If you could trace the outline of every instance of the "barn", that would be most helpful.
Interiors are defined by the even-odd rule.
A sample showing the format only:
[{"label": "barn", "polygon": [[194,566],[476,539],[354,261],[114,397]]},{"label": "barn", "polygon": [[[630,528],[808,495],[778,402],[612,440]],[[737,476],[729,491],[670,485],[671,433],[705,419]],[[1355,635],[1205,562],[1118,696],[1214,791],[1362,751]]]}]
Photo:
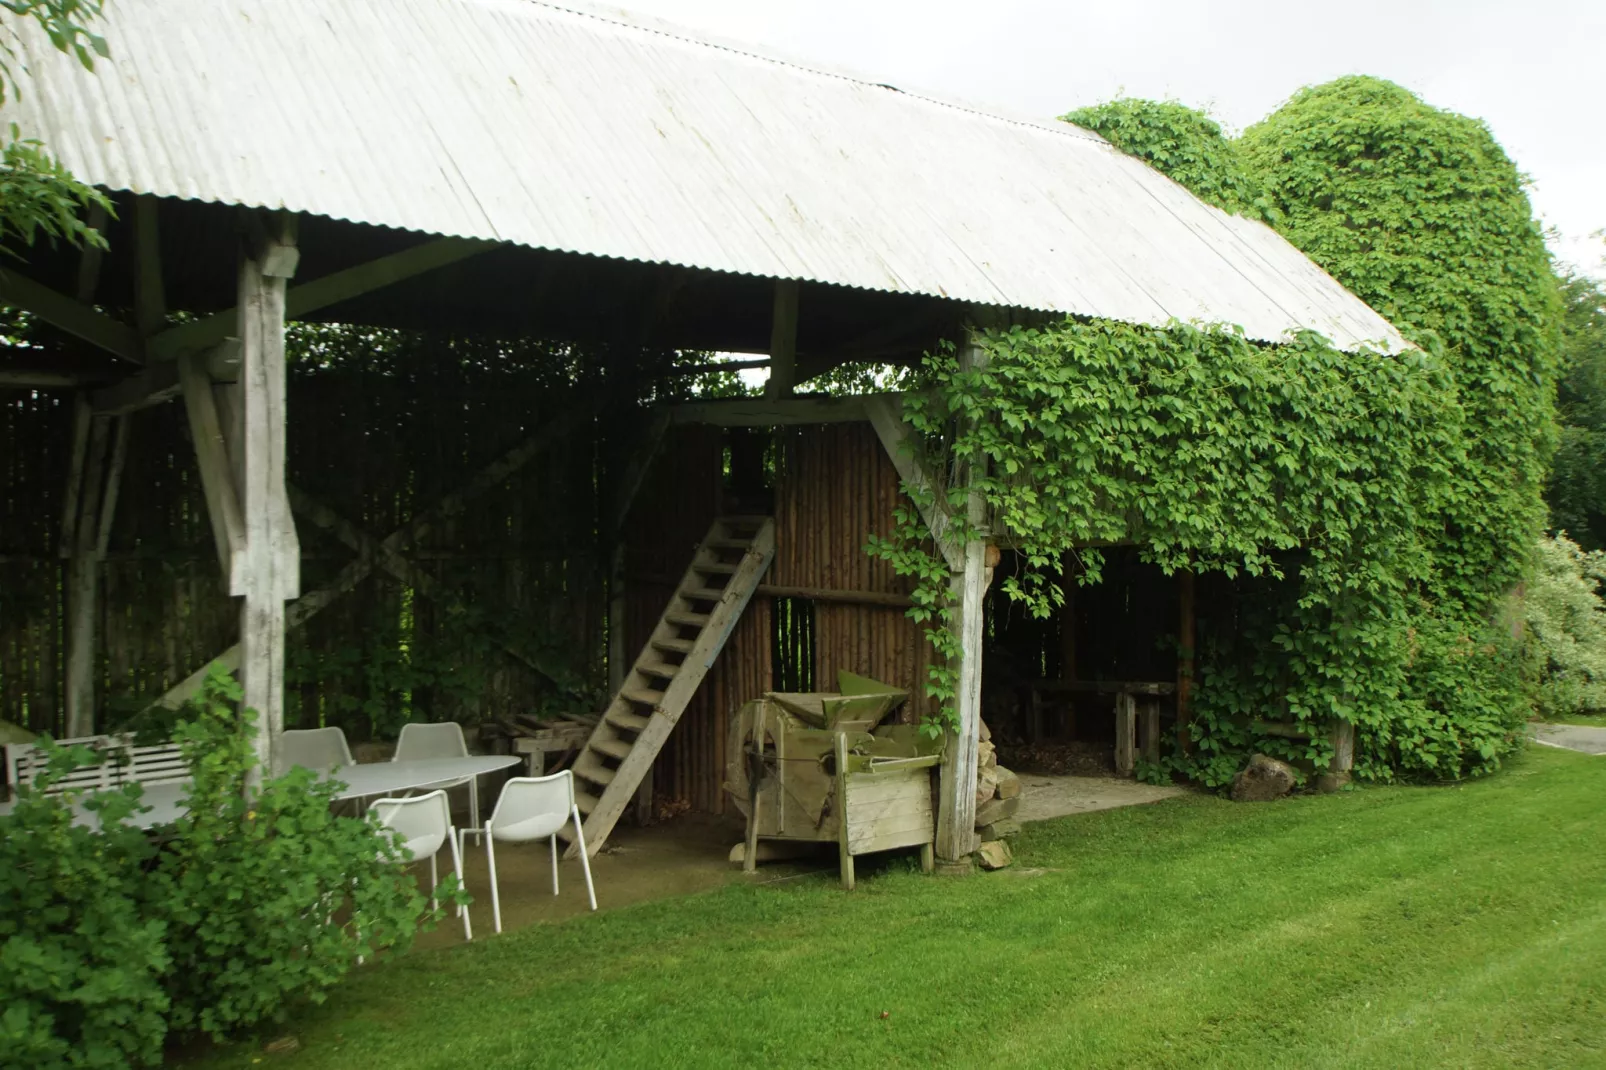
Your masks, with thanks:
[{"label": "barn", "polygon": [[[1268,344],[1313,329],[1343,348],[1404,346],[1394,328],[1264,225],[1225,214],[1076,126],[1000,115],[607,11],[515,0],[117,0],[99,25],[111,53],[88,71],[35,35],[18,42],[29,77],[3,116],[113,198],[104,251],[37,246],[0,265],[0,297],[30,329],[0,359],[0,718],[70,737],[108,729],[181,703],[215,660],[238,672],[270,763],[284,728],[336,723],[356,739],[382,738],[410,718],[494,723],[536,713],[588,729],[573,766],[586,794],[593,851],[636,800],[659,795],[718,811],[732,712],[766,690],[813,690],[846,669],[918,691],[930,655],[899,577],[863,552],[867,535],[889,533],[904,483],[944,479],[915,465],[888,372],[991,326],[1069,316],[1144,324],[1227,323]],[[945,751],[936,848],[947,859],[970,853],[983,693],[1037,736],[1108,718],[1117,759],[1185,715],[1189,652],[1155,656],[1154,632],[1186,633],[1192,589],[1138,568],[1047,624],[1014,620],[986,591],[1008,537],[944,546],[961,604],[960,728]],[[733,390],[734,366],[768,368],[762,397]],[[1011,667],[984,674],[984,650]]]}]

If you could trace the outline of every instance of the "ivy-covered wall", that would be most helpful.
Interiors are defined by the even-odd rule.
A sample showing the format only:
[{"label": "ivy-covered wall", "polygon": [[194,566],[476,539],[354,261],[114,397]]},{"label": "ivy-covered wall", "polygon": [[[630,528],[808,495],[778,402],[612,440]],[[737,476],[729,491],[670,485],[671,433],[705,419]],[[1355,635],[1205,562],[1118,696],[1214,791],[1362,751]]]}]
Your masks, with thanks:
[{"label": "ivy-covered wall", "polygon": [[[963,371],[949,353],[932,356],[907,415],[925,434],[935,469],[980,471],[995,534],[1019,551],[1028,568],[1008,581],[1011,596],[1044,615],[1062,603],[1060,560],[1072,551],[1097,583],[1101,542],[1131,542],[1167,571],[1219,572],[1232,580],[1236,598],[1203,614],[1192,746],[1166,757],[1162,767],[1214,785],[1226,781],[1251,749],[1326,762],[1326,725],[1338,718],[1357,725],[1356,774],[1366,778],[1457,777],[1492,769],[1518,738],[1531,698],[1506,604],[1528,569],[1545,514],[1541,493],[1554,440],[1559,304],[1547,254],[1517,170],[1481,122],[1432,108],[1399,86],[1357,76],[1306,90],[1234,141],[1206,116],[1178,104],[1123,99],[1066,116],[1158,168],[1221,209],[1266,221],[1404,331],[1420,348],[1397,355],[1339,352],[1312,334],[1275,346],[1253,345],[1232,329],[1152,328],[1083,320],[985,334],[981,366]],[[912,514],[902,539],[871,544],[920,579],[939,623],[945,570],[921,545]],[[1315,735],[1311,744],[1256,732],[1255,721],[1292,722]]]}]

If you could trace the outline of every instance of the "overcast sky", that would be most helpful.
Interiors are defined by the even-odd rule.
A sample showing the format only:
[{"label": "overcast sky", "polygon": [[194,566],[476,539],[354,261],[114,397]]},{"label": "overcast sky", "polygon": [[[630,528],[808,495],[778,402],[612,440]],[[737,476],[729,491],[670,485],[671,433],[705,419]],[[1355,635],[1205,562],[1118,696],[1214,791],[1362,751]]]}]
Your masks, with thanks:
[{"label": "overcast sky", "polygon": [[1122,94],[1178,100],[1205,109],[1232,130],[1263,118],[1299,87],[1359,71],[1401,82],[1435,105],[1482,118],[1533,183],[1530,193],[1545,223],[1562,231],[1557,253],[1594,274],[1606,278],[1606,242],[1593,236],[1606,224],[1606,0],[1352,0],[1346,4],[1249,0],[1106,0],[1098,4],[1044,0],[645,0],[614,5],[807,61],[866,74],[873,80],[1045,118]]}]

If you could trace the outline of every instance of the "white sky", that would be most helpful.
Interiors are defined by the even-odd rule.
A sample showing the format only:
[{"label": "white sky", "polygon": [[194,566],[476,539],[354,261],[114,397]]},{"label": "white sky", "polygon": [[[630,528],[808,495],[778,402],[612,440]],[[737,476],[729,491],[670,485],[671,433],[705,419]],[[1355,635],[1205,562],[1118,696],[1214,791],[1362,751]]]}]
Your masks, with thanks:
[{"label": "white sky", "polygon": [[1298,88],[1349,73],[1368,73],[1400,82],[1435,105],[1485,119],[1521,170],[1533,178],[1531,195],[1544,223],[1562,232],[1555,249],[1566,261],[1606,278],[1606,242],[1595,236],[1606,222],[1606,0],[1352,0],[1343,4],[1287,0],[1103,0],[1097,3],[1018,0],[613,0],[613,5],[809,62],[854,71],[884,83],[1046,118],[1119,95],[1175,99],[1207,110],[1231,130],[1241,129],[1268,114]]}]

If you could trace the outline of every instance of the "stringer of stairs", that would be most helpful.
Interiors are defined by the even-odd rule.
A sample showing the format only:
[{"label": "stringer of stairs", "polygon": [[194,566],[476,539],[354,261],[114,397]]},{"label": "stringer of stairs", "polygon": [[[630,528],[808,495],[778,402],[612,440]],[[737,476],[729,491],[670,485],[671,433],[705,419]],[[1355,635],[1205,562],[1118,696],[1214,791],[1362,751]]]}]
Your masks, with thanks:
[{"label": "stringer of stairs", "polygon": [[[593,856],[603,845],[734,628],[775,554],[774,520],[769,517],[730,516],[717,519],[702,542],[647,643],[601,717],[573,766],[587,852]],[[571,822],[559,835],[568,843],[567,858],[579,853]]]}]

